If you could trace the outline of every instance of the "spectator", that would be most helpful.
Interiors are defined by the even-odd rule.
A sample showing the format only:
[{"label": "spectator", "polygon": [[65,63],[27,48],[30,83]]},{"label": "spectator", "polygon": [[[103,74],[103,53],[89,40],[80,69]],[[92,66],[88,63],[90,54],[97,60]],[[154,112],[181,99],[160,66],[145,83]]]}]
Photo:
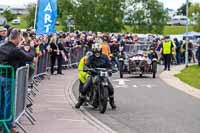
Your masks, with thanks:
[{"label": "spectator", "polygon": [[[9,65],[13,66],[15,71],[18,68],[27,61],[32,61],[35,54],[33,47],[35,46],[31,45],[31,49],[29,53],[27,53],[22,50],[18,48],[18,46],[21,42],[21,32],[17,29],[13,29],[10,33],[8,40],[4,45],[0,47],[0,64]],[[8,81],[11,81],[11,73],[8,72],[8,76],[6,77],[5,78],[5,73],[2,73],[2,75],[0,75],[0,80],[2,84],[1,89],[0,87],[2,94],[1,92],[1,97],[0,117],[7,118],[10,116],[11,104],[11,82]],[[12,133],[14,133],[16,132],[13,127],[12,125],[12,121],[6,122]],[[5,114],[3,116],[1,113],[4,113],[5,110]],[[5,84],[6,84],[8,85],[6,86]],[[8,82],[6,83],[4,82]],[[22,45],[21,46],[22,48]],[[8,102],[5,102],[6,101]],[[4,108],[5,107],[7,108]]]},{"label": "spectator", "polygon": [[200,38],[197,42],[198,46],[199,45],[196,53],[196,57],[198,61],[198,65],[200,66]]},{"label": "spectator", "polygon": [[2,27],[0,27],[0,46],[4,44],[6,41],[7,33],[7,29]]},{"label": "spectator", "polygon": [[177,65],[181,64],[181,45],[178,40],[179,39],[175,38],[174,41],[176,48],[176,57]]},{"label": "spectator", "polygon": [[165,39],[162,44],[161,53],[163,54],[164,60],[164,70],[167,70],[167,68],[169,72],[170,70],[170,68],[172,56],[172,52],[174,51],[174,47],[172,42],[169,38],[169,36],[166,36]]},{"label": "spectator", "polygon": [[53,76],[54,72],[54,68],[56,60],[57,59],[58,66],[57,70],[57,74],[63,75],[62,70],[62,62],[63,60],[62,51],[66,51],[65,50],[63,46],[63,44],[64,42],[60,40],[61,41],[57,42],[57,36],[55,35],[53,35],[50,41],[51,53],[51,73]]}]

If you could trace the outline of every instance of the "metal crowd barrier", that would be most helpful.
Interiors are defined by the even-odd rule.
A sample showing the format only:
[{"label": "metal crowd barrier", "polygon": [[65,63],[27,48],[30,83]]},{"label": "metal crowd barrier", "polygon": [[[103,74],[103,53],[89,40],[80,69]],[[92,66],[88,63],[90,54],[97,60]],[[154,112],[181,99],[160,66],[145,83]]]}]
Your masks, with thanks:
[{"label": "metal crowd barrier", "polygon": [[43,55],[38,57],[38,61],[36,67],[35,76],[48,75],[48,73],[47,73],[49,69],[50,63],[50,56],[48,52],[44,53],[46,54],[41,54]]},{"label": "metal crowd barrier", "polygon": [[14,72],[14,68],[12,66],[8,66],[0,65],[0,133],[2,129],[3,133],[4,132],[10,133],[10,129],[9,128],[11,125],[13,117],[14,111],[14,93],[15,81],[14,77],[15,73]]},{"label": "metal crowd barrier", "polygon": [[63,63],[63,66],[67,68],[72,68],[77,67],[80,60],[85,54],[85,48],[83,47],[76,47],[74,48],[65,48],[68,53],[66,54],[67,58],[67,61]]},{"label": "metal crowd barrier", "polygon": [[28,133],[19,121],[24,114],[33,125],[35,120],[27,108],[27,100],[29,79],[29,65],[26,65],[26,66],[18,68],[16,72],[16,76],[15,93],[15,107],[14,124],[15,124],[21,128],[25,133]]}]

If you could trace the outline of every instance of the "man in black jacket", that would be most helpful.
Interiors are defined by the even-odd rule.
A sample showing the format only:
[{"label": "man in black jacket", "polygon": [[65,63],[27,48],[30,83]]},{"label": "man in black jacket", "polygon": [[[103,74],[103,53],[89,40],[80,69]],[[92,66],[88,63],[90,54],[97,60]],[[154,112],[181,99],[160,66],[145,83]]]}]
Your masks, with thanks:
[{"label": "man in black jacket", "polygon": [[[15,70],[25,63],[27,61],[32,61],[34,57],[35,53],[33,46],[30,47],[32,47],[29,53],[27,53],[20,49],[19,46],[22,42],[21,33],[19,30],[15,29],[13,29],[10,34],[8,40],[8,42],[1,46],[0,49],[0,64],[3,65],[9,65],[13,66]],[[6,75],[3,71],[0,76],[1,87],[0,106],[0,119],[4,118],[6,117],[7,119],[10,115],[11,105],[11,83],[12,85],[11,78],[11,72],[8,71],[8,72]],[[16,132],[12,127],[12,121],[8,122],[7,123],[7,124],[11,131],[11,133],[15,133]],[[5,86],[2,84],[8,84]],[[6,82],[8,82],[7,83],[3,83]],[[5,113],[5,111],[6,112],[6,116]],[[9,82],[6,81],[11,81]],[[21,45],[20,47],[22,47]],[[2,114],[3,112],[4,114]]]}]

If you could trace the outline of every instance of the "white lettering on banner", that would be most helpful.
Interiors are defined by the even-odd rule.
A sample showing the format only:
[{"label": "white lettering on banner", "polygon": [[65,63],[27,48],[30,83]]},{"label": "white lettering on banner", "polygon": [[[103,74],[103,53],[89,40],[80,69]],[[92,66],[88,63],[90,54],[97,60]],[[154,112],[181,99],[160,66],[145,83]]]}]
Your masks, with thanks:
[{"label": "white lettering on banner", "polygon": [[44,11],[45,12],[50,11],[50,14],[52,12],[52,8],[51,7],[50,2],[49,2]]},{"label": "white lettering on banner", "polygon": [[49,32],[52,21],[51,16],[49,13],[49,12],[52,13],[52,9],[50,3],[50,1],[45,8],[44,11],[45,12],[44,17],[44,21],[45,25],[44,26],[46,30],[46,34],[47,33]]},{"label": "white lettering on banner", "polygon": [[49,14],[45,14],[44,18],[45,24],[50,23],[52,23],[51,16]]},{"label": "white lettering on banner", "polygon": [[48,33],[50,28],[48,28],[52,25],[50,24],[45,25],[44,26],[46,29],[46,33]]}]

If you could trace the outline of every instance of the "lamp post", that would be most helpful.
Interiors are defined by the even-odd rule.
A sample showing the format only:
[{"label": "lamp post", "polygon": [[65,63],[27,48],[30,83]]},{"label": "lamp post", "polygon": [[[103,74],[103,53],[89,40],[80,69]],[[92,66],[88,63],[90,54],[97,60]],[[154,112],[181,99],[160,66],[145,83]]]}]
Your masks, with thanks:
[{"label": "lamp post", "polygon": [[189,17],[188,12],[189,7],[188,3],[189,5],[189,0],[186,0],[186,14],[187,18],[186,31],[186,41],[185,54],[185,66],[188,67],[188,45],[189,41],[188,34],[188,26],[189,24],[188,15]]}]

